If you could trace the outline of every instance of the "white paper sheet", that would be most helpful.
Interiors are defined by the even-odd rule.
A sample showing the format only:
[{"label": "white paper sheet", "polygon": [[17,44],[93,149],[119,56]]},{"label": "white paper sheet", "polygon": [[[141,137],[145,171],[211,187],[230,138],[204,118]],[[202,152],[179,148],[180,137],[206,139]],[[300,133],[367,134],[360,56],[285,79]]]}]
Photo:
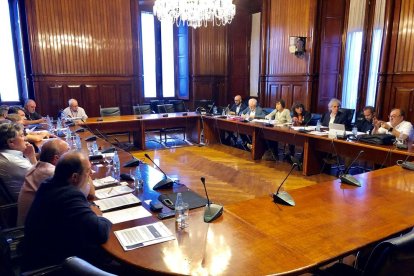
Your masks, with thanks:
[{"label": "white paper sheet", "polygon": [[130,187],[126,186],[113,186],[115,187],[111,187],[98,190],[95,191],[95,196],[99,199],[101,199],[111,197],[118,195],[129,193],[133,192],[133,191]]},{"label": "white paper sheet", "polygon": [[94,201],[95,204],[99,207],[102,212],[116,208],[140,203],[140,200],[134,195],[130,193],[129,194],[113,197]]},{"label": "white paper sheet", "polygon": [[150,245],[167,241],[175,239],[175,237],[167,227],[161,222],[150,224],[126,229],[114,232],[124,250],[126,251]]},{"label": "white paper sheet", "polygon": [[126,221],[134,220],[137,219],[151,216],[151,213],[141,206],[136,206],[134,207],[128,208],[111,212],[103,213],[103,215],[102,216],[108,219],[114,224],[120,223]]},{"label": "white paper sheet", "polygon": [[112,176],[108,176],[100,179],[97,179],[93,180],[93,185],[97,188],[103,187],[109,185],[118,183],[118,181],[114,178]]}]

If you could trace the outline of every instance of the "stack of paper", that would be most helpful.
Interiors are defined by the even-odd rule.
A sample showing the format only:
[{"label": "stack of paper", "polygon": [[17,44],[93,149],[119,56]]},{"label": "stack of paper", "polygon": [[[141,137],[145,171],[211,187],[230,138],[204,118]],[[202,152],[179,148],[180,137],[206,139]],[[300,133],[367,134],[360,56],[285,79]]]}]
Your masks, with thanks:
[{"label": "stack of paper", "polygon": [[115,187],[106,188],[98,190],[95,192],[95,196],[99,199],[101,199],[111,197],[118,195],[125,194],[133,192],[133,191],[130,187],[126,186],[113,186]]},{"label": "stack of paper", "polygon": [[97,188],[103,187],[106,186],[113,184],[117,184],[119,182],[116,179],[111,176],[109,176],[99,179],[97,179],[93,180],[93,185]]},{"label": "stack of paper", "polygon": [[175,237],[167,227],[161,222],[150,224],[126,229],[114,232],[124,250],[126,251],[150,245],[167,241],[175,239]]},{"label": "stack of paper", "polygon": [[120,223],[126,221],[134,220],[146,217],[150,217],[151,213],[148,211],[142,206],[136,206],[134,207],[128,208],[116,211],[109,212],[103,213],[103,217],[107,218],[109,220],[114,224]]},{"label": "stack of paper", "polygon": [[123,195],[104,199],[94,201],[94,202],[99,208],[102,212],[121,207],[131,205],[138,204],[141,202],[140,201],[135,195],[131,194],[125,194],[127,195]]}]

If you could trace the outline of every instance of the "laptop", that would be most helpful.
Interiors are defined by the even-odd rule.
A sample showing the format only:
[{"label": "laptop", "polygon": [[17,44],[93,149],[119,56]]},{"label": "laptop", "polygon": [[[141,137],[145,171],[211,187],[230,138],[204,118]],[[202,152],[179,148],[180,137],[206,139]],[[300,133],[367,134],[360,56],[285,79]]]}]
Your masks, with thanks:
[{"label": "laptop", "polygon": [[329,125],[329,129],[328,136],[330,138],[342,138],[346,137],[346,132],[345,125],[343,124],[330,123]]}]

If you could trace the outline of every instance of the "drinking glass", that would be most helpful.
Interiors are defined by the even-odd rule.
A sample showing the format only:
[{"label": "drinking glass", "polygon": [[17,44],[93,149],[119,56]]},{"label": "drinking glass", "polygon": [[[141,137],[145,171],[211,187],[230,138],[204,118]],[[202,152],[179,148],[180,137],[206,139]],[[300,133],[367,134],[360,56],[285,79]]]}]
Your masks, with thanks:
[{"label": "drinking glass", "polygon": [[93,155],[93,142],[87,142],[87,147],[89,154],[89,155]]}]

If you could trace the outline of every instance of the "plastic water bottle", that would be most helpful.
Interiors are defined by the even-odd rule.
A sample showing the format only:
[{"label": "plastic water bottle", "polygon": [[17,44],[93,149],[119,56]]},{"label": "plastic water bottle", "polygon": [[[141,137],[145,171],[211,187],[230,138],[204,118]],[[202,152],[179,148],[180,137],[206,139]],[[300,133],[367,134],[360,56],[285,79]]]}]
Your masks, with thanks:
[{"label": "plastic water bottle", "polygon": [[352,134],[355,136],[359,135],[358,134],[358,130],[356,126],[355,125],[352,129]]},{"label": "plastic water bottle", "polygon": [[56,129],[58,130],[62,128],[62,122],[60,118],[58,118],[57,121],[56,125]]},{"label": "plastic water bottle", "polygon": [[213,108],[213,114],[217,114],[217,108],[215,105]]},{"label": "plastic water bottle", "polygon": [[82,145],[81,140],[79,135],[76,135],[75,142],[77,150],[81,150],[82,149]]},{"label": "plastic water bottle", "polygon": [[321,121],[319,120],[318,119],[316,127],[316,131],[320,132],[321,130]]},{"label": "plastic water bottle", "polygon": [[177,228],[182,229],[186,228],[188,225],[188,204],[184,203],[183,198],[182,200],[182,195],[181,193],[177,193],[177,196],[175,204],[175,216]]},{"label": "plastic water bottle", "polygon": [[68,128],[66,131],[66,141],[71,147],[72,145],[72,139],[71,130]]},{"label": "plastic water bottle", "polygon": [[112,169],[113,167],[114,177],[115,179],[119,179],[120,166],[120,162],[119,157],[117,151],[114,152],[113,161],[113,165]]}]

